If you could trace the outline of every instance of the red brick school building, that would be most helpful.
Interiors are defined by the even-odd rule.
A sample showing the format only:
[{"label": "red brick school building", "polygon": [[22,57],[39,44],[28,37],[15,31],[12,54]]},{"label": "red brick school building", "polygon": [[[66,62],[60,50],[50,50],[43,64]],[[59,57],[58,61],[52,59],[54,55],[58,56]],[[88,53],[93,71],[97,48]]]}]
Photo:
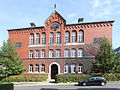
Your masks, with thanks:
[{"label": "red brick school building", "polygon": [[76,24],[66,24],[66,20],[55,10],[47,19],[44,23],[44,25],[39,27],[37,26],[33,23],[31,23],[31,27],[26,28],[12,29],[8,30],[10,40],[16,45],[17,51],[22,62],[25,67],[26,71],[23,73],[28,74],[48,74],[49,78],[55,78],[56,73],[57,74],[81,74],[86,74],[91,72],[91,67],[92,63],[95,59],[95,54],[96,56],[98,46],[103,37],[107,37],[112,44],[112,25],[114,21],[91,22],[86,22],[88,23],[82,22],[84,18],[80,18]]}]

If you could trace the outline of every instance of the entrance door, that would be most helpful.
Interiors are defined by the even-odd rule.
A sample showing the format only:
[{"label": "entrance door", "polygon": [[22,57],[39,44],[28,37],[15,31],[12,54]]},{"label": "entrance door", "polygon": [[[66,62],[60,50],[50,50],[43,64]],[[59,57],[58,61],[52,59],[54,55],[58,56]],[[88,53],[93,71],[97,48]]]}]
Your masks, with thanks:
[{"label": "entrance door", "polygon": [[58,66],[55,64],[54,63],[51,67],[51,79],[55,79],[56,74],[58,74]]}]

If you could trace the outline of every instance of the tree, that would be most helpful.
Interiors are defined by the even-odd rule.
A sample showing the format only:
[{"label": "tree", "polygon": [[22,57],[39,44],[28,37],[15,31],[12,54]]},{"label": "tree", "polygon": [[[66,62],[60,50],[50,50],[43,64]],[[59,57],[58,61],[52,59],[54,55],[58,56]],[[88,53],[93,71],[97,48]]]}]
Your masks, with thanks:
[{"label": "tree", "polygon": [[9,41],[11,40],[7,40],[7,42],[5,42],[4,40],[3,45],[0,50],[0,73],[4,75],[7,75],[20,74],[24,71],[24,67],[23,67],[22,63],[19,58],[14,44]]},{"label": "tree", "polygon": [[114,51],[112,50],[112,46],[109,42],[107,38],[104,37],[100,45],[98,54],[95,56],[95,62],[93,64],[92,71],[94,71],[96,73],[101,73],[99,72],[104,73],[108,73],[113,72],[115,64],[115,60],[116,56]]}]

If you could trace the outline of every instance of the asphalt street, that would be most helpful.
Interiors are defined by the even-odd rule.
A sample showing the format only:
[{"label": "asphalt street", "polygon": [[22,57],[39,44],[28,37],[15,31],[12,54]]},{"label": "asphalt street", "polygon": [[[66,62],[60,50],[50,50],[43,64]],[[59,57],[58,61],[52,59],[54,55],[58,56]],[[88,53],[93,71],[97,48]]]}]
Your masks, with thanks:
[{"label": "asphalt street", "polygon": [[71,85],[40,85],[36,86],[16,86],[15,85],[14,90],[120,90],[120,85],[112,85],[98,86],[85,86]]}]

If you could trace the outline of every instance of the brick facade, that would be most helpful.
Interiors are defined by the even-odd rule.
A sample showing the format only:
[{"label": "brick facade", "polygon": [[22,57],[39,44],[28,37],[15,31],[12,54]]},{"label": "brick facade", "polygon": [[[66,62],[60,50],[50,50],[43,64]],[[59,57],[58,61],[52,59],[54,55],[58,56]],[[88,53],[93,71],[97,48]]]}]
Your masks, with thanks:
[{"label": "brick facade", "polygon": [[[48,18],[44,23],[44,26],[38,27],[34,26],[27,28],[14,29],[8,30],[10,40],[14,43],[16,44],[17,50],[18,53],[26,70],[25,73],[36,74],[34,73],[41,74],[48,74],[50,78],[51,78],[54,73],[59,74],[64,74],[65,72],[70,73],[75,72],[73,73],[78,73],[81,66],[81,72],[79,73],[89,73],[92,71],[90,70],[93,60],[94,62],[94,56],[96,55],[100,40],[102,40],[103,37],[107,37],[112,44],[112,25],[114,21],[93,22],[86,23],[80,22],[82,23],[72,24],[66,24],[66,20],[56,11],[54,11]],[[54,72],[54,68],[53,70],[52,65],[57,65],[53,67],[58,69],[55,70],[58,72]],[[44,50],[46,54],[42,54],[42,50]],[[81,65],[79,68],[77,66]],[[65,68],[65,64],[66,66],[66,71]],[[50,37],[50,33],[52,33],[51,35]],[[45,41],[44,45],[43,41]],[[69,51],[68,53],[67,51],[68,49]],[[51,36],[51,41],[50,39]],[[66,51],[66,55],[65,54]]]}]

